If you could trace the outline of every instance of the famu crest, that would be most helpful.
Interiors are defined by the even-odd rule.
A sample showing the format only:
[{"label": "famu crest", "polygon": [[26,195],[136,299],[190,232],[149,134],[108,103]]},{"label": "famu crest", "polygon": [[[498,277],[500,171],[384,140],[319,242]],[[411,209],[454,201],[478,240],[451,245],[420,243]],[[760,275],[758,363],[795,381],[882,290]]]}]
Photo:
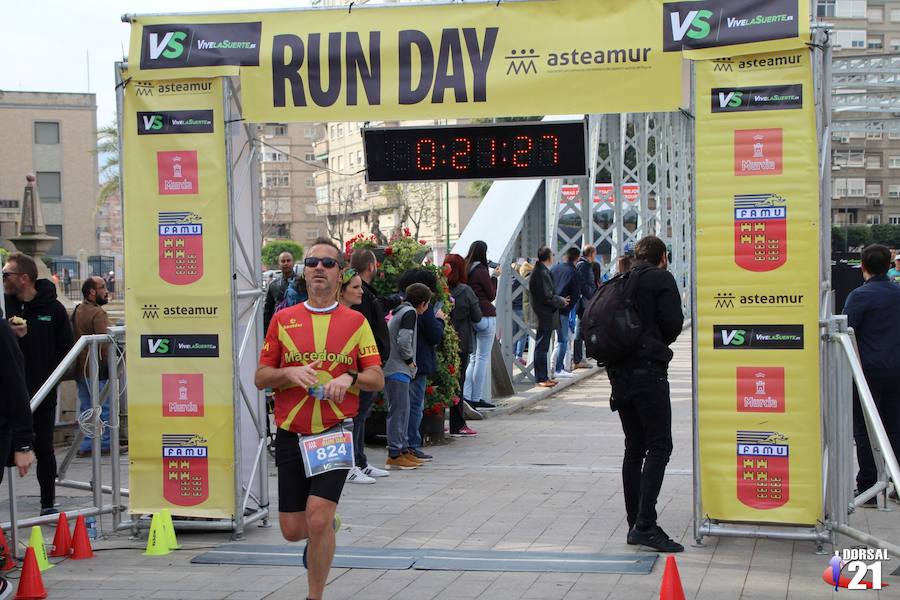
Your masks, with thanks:
[{"label": "famu crest", "polygon": [[191,212],[162,212],[158,214],[159,250],[159,276],[165,281],[174,285],[186,285],[197,281],[203,276],[203,228],[201,216]]}]

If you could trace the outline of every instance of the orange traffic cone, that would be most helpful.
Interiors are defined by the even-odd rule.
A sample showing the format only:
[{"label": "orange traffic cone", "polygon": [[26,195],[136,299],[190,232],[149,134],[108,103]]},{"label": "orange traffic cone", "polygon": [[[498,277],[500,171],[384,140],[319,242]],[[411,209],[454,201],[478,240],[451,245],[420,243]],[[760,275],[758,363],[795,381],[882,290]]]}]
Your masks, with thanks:
[{"label": "orange traffic cone", "polygon": [[93,554],[91,545],[86,528],[85,519],[83,515],[79,515],[76,521],[72,543],[72,553],[70,558],[75,560],[92,558]]},{"label": "orange traffic cone", "polygon": [[19,584],[15,600],[41,600],[47,598],[47,593],[43,584],[34,548],[28,546],[26,553]]},{"label": "orange traffic cone", "polygon": [[667,558],[660,591],[660,600],[685,600],[685,596],[676,562],[675,557],[670,555]]},{"label": "orange traffic cone", "polygon": [[71,538],[67,518],[65,512],[60,512],[56,531],[53,542],[53,549],[49,554],[50,557],[67,557],[71,550]]},{"label": "orange traffic cone", "polygon": [[3,561],[0,565],[0,571],[6,571],[14,569],[16,566],[16,562],[12,555],[11,549],[7,541],[4,533],[2,529],[0,529],[0,561]]}]

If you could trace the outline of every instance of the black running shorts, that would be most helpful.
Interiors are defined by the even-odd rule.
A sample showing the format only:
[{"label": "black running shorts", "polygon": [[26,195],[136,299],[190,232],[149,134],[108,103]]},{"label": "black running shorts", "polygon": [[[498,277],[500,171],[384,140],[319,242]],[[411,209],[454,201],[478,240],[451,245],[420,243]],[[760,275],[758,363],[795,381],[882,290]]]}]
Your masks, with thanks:
[{"label": "black running shorts", "polygon": [[284,513],[303,512],[306,508],[307,500],[310,495],[320,497],[338,503],[346,480],[347,470],[342,469],[324,473],[311,478],[306,476],[300,453],[298,434],[278,428],[276,433],[275,448],[275,459],[278,472],[278,489],[279,511]]}]

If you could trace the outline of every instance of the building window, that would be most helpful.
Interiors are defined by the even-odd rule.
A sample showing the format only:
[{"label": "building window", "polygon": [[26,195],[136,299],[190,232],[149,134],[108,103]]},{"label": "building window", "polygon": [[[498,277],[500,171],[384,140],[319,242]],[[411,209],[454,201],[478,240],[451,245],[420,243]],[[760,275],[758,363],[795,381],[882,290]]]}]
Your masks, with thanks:
[{"label": "building window", "polygon": [[287,135],[287,126],[283,124],[267,124],[265,127],[265,135],[270,136],[283,136]]},{"label": "building window", "polygon": [[817,16],[822,17],[835,17],[835,8],[836,0],[819,0],[817,3]]},{"label": "building window", "polygon": [[900,215],[889,215],[888,222],[892,225],[900,225]]},{"label": "building window", "polygon": [[875,182],[877,183],[866,183],[866,198],[881,198],[881,183]]},{"label": "building window", "polygon": [[900,168],[900,156],[890,156],[889,159],[888,167],[891,169],[895,169]]},{"label": "building window", "polygon": [[866,187],[864,178],[847,178],[847,197],[864,197]]},{"label": "building window", "polygon": [[355,153],[352,152],[348,153],[348,164],[352,166],[353,164],[354,166],[354,154]]},{"label": "building window", "polygon": [[306,230],[306,236],[308,240],[314,240],[319,237],[320,237],[320,234],[319,230]]},{"label": "building window", "polygon": [[832,183],[832,198],[838,199],[843,197],[847,195],[847,182],[846,178],[835,178]]},{"label": "building window", "polygon": [[337,127],[337,136],[343,136],[344,133],[343,124],[338,124]]},{"label": "building window", "polygon": [[314,175],[308,175],[306,179],[306,187],[310,188],[315,187],[315,179]]},{"label": "building window", "polygon": [[888,139],[891,140],[900,140],[900,130],[893,130],[888,132]]},{"label": "building window", "polygon": [[888,186],[888,196],[894,198],[900,198],[900,185],[896,184],[892,184]]},{"label": "building window", "polygon": [[893,51],[900,51],[900,39],[898,39],[894,38],[890,40],[890,49]]},{"label": "building window", "polygon": [[864,151],[860,150],[850,150],[848,153],[847,163],[847,167],[854,168],[862,168],[864,165],[865,156]]},{"label": "building window", "polygon": [[867,225],[879,225],[881,222],[881,214],[869,214],[866,219]]},{"label": "building window", "polygon": [[313,153],[308,152],[309,153],[305,153],[304,158],[307,161],[316,161],[315,154]]},{"label": "building window", "polygon": [[63,256],[63,225],[46,225],[47,234],[57,238],[47,252],[49,256]]},{"label": "building window", "polygon": [[880,140],[883,138],[883,134],[881,130],[875,131],[870,130],[866,132],[866,140]]},{"label": "building window", "polygon": [[868,36],[867,39],[867,49],[883,49],[883,36]]},{"label": "building window", "polygon": [[362,151],[360,150],[359,149],[356,153],[357,158],[357,162],[360,166],[361,165],[363,164],[362,155]]},{"label": "building window", "polygon": [[304,130],[304,137],[307,139],[314,139],[316,136],[316,130],[315,126],[306,126]]},{"label": "building window", "polygon": [[891,22],[896,23],[900,23],[900,9],[891,9],[890,16],[890,18]]},{"label": "building window", "polygon": [[870,6],[867,9],[867,21],[874,23],[882,23],[884,20],[884,7]]},{"label": "building window", "polygon": [[53,122],[34,122],[34,144],[59,144],[59,123]]},{"label": "building window", "polygon": [[37,172],[38,194],[43,202],[52,202],[56,203],[61,202],[61,178],[59,172]]},{"label": "building window", "polygon": [[882,165],[882,159],[881,155],[876,154],[866,155],[866,169],[881,169]]},{"label": "building window", "polygon": [[266,187],[290,187],[290,172],[275,172],[273,173],[267,173],[265,177],[265,183]]}]

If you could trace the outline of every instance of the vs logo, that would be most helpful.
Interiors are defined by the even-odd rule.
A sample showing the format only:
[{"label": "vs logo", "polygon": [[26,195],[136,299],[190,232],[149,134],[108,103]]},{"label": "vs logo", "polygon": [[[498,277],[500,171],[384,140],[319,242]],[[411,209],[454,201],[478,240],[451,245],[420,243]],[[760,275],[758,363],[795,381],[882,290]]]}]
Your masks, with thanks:
[{"label": "vs logo", "polygon": [[141,115],[144,131],[158,131],[162,129],[164,124],[164,120],[163,115],[157,114],[145,114]]},{"label": "vs logo", "polygon": [[180,31],[166,32],[164,36],[160,39],[160,33],[149,33],[149,52],[151,60],[157,60],[161,56],[168,59],[175,59],[180,57],[184,51],[184,42],[187,37],[187,33]]},{"label": "vs logo", "polygon": [[673,40],[677,42],[681,42],[685,36],[694,40],[699,40],[704,39],[710,35],[711,31],[710,19],[715,15],[711,10],[693,10],[688,12],[683,19],[677,11],[669,14]]},{"label": "vs logo", "polygon": [[736,347],[743,346],[746,340],[746,330],[740,329],[728,330],[730,329],[722,329],[720,332],[722,346],[732,346]]},{"label": "vs logo", "polygon": [[165,355],[171,353],[171,340],[167,338],[153,338],[148,336],[146,339],[147,345],[147,352],[151,355]]},{"label": "vs logo", "polygon": [[740,107],[743,101],[744,91],[733,91],[731,92],[719,92],[718,95],[720,108],[735,108]]}]

